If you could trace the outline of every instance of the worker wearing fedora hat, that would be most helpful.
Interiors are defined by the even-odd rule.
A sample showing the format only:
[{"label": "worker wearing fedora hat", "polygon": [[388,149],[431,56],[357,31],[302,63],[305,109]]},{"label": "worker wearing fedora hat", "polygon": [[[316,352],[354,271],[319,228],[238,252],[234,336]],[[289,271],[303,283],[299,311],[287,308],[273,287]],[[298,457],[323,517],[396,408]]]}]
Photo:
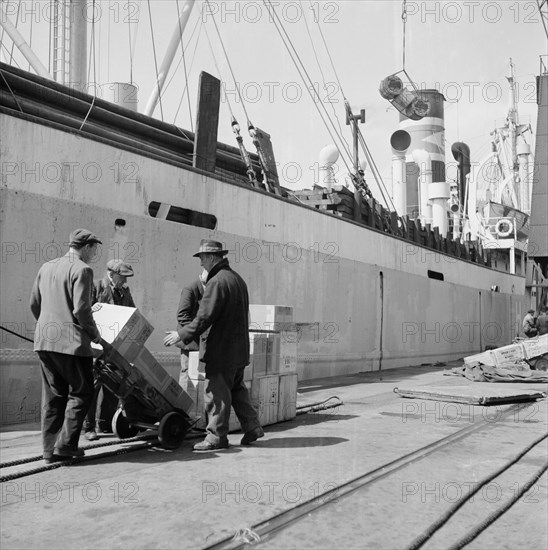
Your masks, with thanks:
[{"label": "worker wearing fedora hat", "polygon": [[244,367],[249,364],[249,300],[247,286],[241,276],[231,269],[228,260],[224,257],[228,252],[219,241],[203,239],[198,250],[193,256],[200,258],[201,265],[208,273],[207,280],[197,314],[191,322],[178,329],[178,335],[183,344],[188,344],[200,336],[200,360],[205,363],[206,384],[205,389],[205,406],[208,417],[207,432],[205,440],[195,445],[194,451],[210,451],[229,447],[228,436],[230,411],[233,407],[244,432],[241,444],[248,444],[264,436],[256,411],[252,405],[248,390],[243,381]]}]

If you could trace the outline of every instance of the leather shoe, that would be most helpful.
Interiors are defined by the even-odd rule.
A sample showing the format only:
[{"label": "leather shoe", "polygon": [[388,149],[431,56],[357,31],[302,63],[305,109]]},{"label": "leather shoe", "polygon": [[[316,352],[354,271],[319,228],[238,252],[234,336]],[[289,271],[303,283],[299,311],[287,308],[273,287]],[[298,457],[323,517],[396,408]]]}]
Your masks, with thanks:
[{"label": "leather shoe", "polygon": [[52,455],[47,457],[43,457],[46,464],[53,464],[53,463],[65,461],[70,460],[70,457],[62,457],[58,455],[54,454]]},{"label": "leather shoe", "polygon": [[99,439],[99,438],[98,434],[94,431],[93,430],[91,431],[85,432],[84,437],[89,441],[95,441]]},{"label": "leather shoe", "polygon": [[216,444],[206,440],[201,442],[194,445],[193,450],[196,451],[212,451],[221,449],[225,449],[229,447],[228,441],[221,441]]},{"label": "leather shoe", "polygon": [[57,456],[63,459],[67,459],[74,458],[83,457],[85,454],[84,450],[80,449],[73,449],[66,447],[59,448],[54,449],[53,457]]},{"label": "leather shoe", "polygon": [[241,440],[241,444],[244,445],[248,445],[252,443],[258,439],[264,437],[264,432],[262,428],[263,427],[258,427],[245,433]]}]

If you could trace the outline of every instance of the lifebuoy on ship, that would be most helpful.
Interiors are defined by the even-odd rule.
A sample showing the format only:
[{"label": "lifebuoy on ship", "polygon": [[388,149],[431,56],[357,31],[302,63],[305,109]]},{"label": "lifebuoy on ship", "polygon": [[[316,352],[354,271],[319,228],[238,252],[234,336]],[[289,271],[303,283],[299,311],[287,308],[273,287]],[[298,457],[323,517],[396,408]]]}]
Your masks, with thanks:
[{"label": "lifebuoy on ship", "polygon": [[495,226],[495,231],[498,236],[502,238],[507,237],[512,234],[513,230],[513,223],[511,219],[503,218],[498,221]]}]

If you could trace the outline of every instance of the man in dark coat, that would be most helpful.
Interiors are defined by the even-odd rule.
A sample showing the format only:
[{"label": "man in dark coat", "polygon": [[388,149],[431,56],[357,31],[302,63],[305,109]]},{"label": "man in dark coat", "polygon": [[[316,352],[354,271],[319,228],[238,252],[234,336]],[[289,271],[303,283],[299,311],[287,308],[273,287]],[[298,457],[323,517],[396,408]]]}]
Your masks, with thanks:
[{"label": "man in dark coat", "polygon": [[205,391],[205,405],[208,416],[207,434],[204,441],[195,445],[193,450],[206,451],[227,448],[230,410],[233,407],[244,432],[241,444],[251,443],[264,435],[256,411],[252,405],[247,387],[243,381],[244,369],[249,363],[249,321],[248,317],[249,303],[247,287],[242,278],[230,268],[228,261],[224,256],[228,251],[223,249],[220,242],[203,239],[199,251],[193,256],[200,258],[202,267],[207,270],[208,276],[203,296],[196,317],[188,324],[178,329],[178,334],[183,344],[188,344],[200,335],[200,360],[205,363],[206,384]]},{"label": "man in dark coat", "polygon": [[46,263],[40,268],[33,286],[30,301],[30,308],[37,322],[33,347],[40,359],[42,380],[42,415],[41,419],[43,454],[46,463],[83,456],[84,452],[77,446],[83,422],[93,396],[92,350],[90,342],[103,343],[98,329],[93,319],[91,307],[91,295],[93,283],[93,270],[88,264],[97,254],[97,245],[102,242],[87,229],[77,229],[70,234],[69,250],[66,255]]},{"label": "man in dark coat", "polygon": [[[207,271],[203,270],[198,279],[184,288],[181,292],[177,313],[177,322],[178,328],[182,328],[188,324],[196,317],[203,294],[207,277]],[[164,346],[177,345],[181,350],[181,370],[179,383],[186,392],[188,387],[189,352],[199,350],[199,337],[187,345],[182,343],[177,331],[166,331],[166,336],[164,339]]]},{"label": "man in dark coat", "polygon": [[136,307],[129,288],[127,284],[127,278],[134,276],[133,266],[121,260],[115,259],[107,262],[107,271],[104,278],[96,282],[93,289],[92,300],[93,304],[98,303],[105,303],[128,307]]},{"label": "man in dark coat", "polygon": [[[114,259],[107,262],[107,270],[105,276],[94,283],[92,291],[92,304],[103,303],[136,308],[129,288],[127,284],[127,278],[135,276],[131,265],[118,259]],[[91,442],[99,439],[96,429],[101,432],[108,433],[112,432],[111,425],[112,418],[118,406],[118,400],[95,376],[94,385],[94,396],[84,423],[85,438]]]}]

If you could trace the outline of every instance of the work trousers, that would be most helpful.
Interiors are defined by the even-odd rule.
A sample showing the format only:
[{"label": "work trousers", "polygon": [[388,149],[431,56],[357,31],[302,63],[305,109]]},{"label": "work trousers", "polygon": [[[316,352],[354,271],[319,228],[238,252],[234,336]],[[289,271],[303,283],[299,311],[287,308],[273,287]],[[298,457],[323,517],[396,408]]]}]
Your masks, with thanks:
[{"label": "work trousers", "polygon": [[104,432],[112,432],[112,419],[118,407],[118,398],[113,394],[95,376],[93,398],[84,422],[84,432],[94,431],[97,428]]},{"label": "work trousers", "polygon": [[45,458],[51,457],[55,449],[77,449],[82,426],[93,396],[93,384],[92,357],[82,357],[46,351],[37,351],[41,364],[42,386],[42,415],[41,419],[43,454]]},{"label": "work trousers", "polygon": [[244,367],[238,369],[214,374],[207,374],[205,389],[205,407],[208,417],[206,441],[215,444],[226,441],[229,429],[229,422],[231,407],[233,407],[244,433],[260,427],[258,416],[257,412],[251,403],[249,392],[243,380],[244,372]]},{"label": "work trousers", "polygon": [[185,350],[181,350],[181,368],[179,380],[179,384],[183,389],[186,392],[188,388],[189,376],[189,351]]}]

